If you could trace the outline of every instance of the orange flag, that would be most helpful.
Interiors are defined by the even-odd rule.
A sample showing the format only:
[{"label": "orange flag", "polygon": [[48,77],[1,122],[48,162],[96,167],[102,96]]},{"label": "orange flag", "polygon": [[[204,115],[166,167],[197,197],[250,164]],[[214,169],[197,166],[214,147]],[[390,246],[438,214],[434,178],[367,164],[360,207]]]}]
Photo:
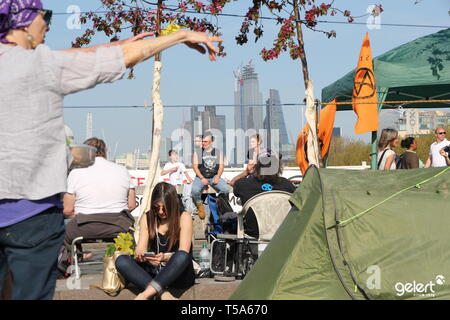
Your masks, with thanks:
[{"label": "orange flag", "polygon": [[[336,109],[336,99],[333,101],[320,111],[320,122],[318,126],[318,133],[319,145],[321,157],[323,159],[327,156],[329,148],[331,141],[334,124]],[[309,165],[309,162],[307,156],[307,140],[310,129],[309,125],[307,123],[297,138],[296,151],[296,159],[303,176],[304,175]]]},{"label": "orange flag", "polygon": [[377,102],[376,87],[376,81],[373,66],[373,64],[370,43],[368,33],[366,33],[361,49],[354,82],[352,102],[354,103],[353,108],[358,117],[355,127],[355,134],[361,134],[367,132],[378,131],[378,108],[377,104],[367,104],[367,102]]}]

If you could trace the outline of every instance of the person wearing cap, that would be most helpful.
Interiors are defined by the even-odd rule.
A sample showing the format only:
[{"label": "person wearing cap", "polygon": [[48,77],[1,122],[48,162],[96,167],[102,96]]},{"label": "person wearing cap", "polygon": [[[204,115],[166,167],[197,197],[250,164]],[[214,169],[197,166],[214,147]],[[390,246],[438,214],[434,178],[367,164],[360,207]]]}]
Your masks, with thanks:
[{"label": "person wearing cap", "polygon": [[[285,191],[291,193],[295,192],[295,186],[287,179],[281,176],[282,172],[282,166],[281,157],[278,153],[268,150],[259,154],[254,169],[254,175],[250,177],[240,179],[235,182],[233,190],[235,196],[239,198],[243,205],[252,197],[263,192],[276,190]],[[258,224],[253,210],[250,208],[244,219],[244,230],[246,234],[252,237],[258,238],[259,236]]]},{"label": "person wearing cap", "polygon": [[81,49],[70,49],[65,52],[55,51],[43,44],[50,24],[51,11],[44,9],[41,0],[1,0],[0,8],[0,156],[0,292],[6,272],[11,272],[13,281],[11,299],[53,299],[57,274],[56,263],[64,235],[64,217],[62,213],[61,194],[65,192],[68,168],[63,116],[63,100],[66,95],[94,87],[98,84],[112,82],[122,78],[127,69],[174,45],[182,43],[202,53],[208,52],[210,60],[215,60],[218,50],[213,43],[222,40],[200,32],[182,31],[156,38],[144,39],[148,33],[118,42]]}]

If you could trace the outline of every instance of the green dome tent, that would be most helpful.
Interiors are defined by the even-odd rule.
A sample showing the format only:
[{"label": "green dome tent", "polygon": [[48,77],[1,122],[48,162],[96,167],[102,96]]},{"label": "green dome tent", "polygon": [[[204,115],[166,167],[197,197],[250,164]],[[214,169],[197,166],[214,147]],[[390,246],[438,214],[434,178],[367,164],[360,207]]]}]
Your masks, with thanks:
[{"label": "green dome tent", "polygon": [[252,269],[231,297],[232,300],[299,299],[450,299],[450,214],[450,167],[440,168],[388,171],[358,171],[327,169],[318,169],[312,166],[307,172],[301,185],[291,197],[293,207],[268,246]]}]

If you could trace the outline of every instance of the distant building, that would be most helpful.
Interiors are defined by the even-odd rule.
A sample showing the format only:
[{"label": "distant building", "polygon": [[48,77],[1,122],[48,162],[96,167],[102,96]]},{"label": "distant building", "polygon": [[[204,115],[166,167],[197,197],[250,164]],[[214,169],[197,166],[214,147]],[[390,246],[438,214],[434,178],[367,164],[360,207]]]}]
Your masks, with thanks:
[{"label": "distant building", "polygon": [[[234,93],[235,115],[235,130],[241,129],[245,132],[250,129],[258,131],[263,128],[263,98],[259,88],[259,84],[258,75],[255,71],[254,64],[253,66],[250,61],[248,64],[240,68],[234,73],[235,77],[235,89]],[[232,157],[233,163],[237,164],[240,160],[236,152],[236,148],[239,150],[247,150],[245,139],[240,139],[239,137],[235,137],[234,148]]]},{"label": "distant building", "polygon": [[342,135],[342,128],[338,127],[334,127],[332,131],[332,137],[341,137]]},{"label": "distant building", "polygon": [[450,112],[441,110],[439,111],[424,111],[417,109],[404,109],[403,113],[398,113],[398,118],[396,122],[396,128],[399,132],[400,136],[416,135],[427,134],[432,133],[436,128],[441,127],[450,126]]},{"label": "distant building", "polygon": [[124,154],[117,156],[114,160],[115,163],[123,165],[128,169],[131,170],[148,170],[149,168],[149,154],[144,153],[140,153],[139,154],[138,149],[134,152],[128,152]]},{"label": "distant building", "polygon": [[281,152],[285,149],[289,149],[289,146],[291,146],[287,132],[286,127],[280,96],[278,90],[270,89],[269,92],[269,97],[266,101],[266,116],[264,122],[264,129],[267,130],[267,137],[266,146],[276,151]]}]

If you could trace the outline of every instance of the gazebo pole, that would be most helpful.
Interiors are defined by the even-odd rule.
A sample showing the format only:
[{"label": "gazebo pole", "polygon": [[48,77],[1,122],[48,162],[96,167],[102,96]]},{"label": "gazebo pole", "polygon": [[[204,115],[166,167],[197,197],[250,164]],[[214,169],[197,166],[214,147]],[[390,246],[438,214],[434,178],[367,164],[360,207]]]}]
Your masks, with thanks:
[{"label": "gazebo pole", "polygon": [[[377,170],[377,159],[378,152],[377,139],[377,131],[373,131],[372,133],[371,144],[371,169],[373,170]],[[388,89],[388,88],[377,87],[376,89],[377,95],[377,101],[382,102],[385,101],[387,95]],[[378,105],[378,119],[383,105],[382,103],[381,103],[379,104]]]}]

